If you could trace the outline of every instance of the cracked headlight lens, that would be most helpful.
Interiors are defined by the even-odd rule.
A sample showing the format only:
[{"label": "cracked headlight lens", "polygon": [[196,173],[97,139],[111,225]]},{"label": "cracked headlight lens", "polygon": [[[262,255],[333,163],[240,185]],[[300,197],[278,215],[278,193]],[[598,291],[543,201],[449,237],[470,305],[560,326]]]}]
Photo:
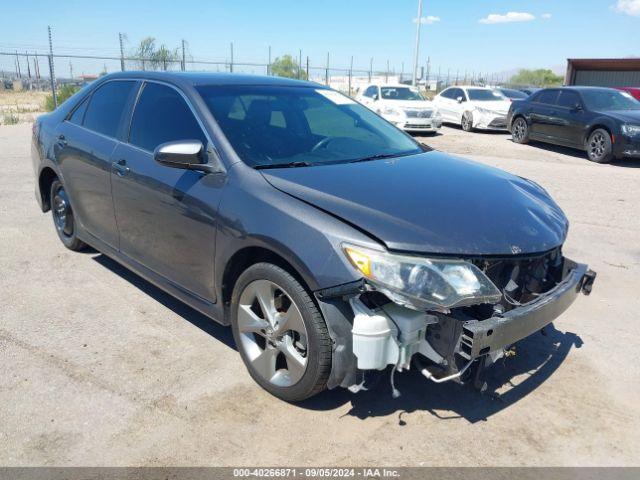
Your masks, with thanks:
[{"label": "cracked headlight lens", "polygon": [[495,285],[474,265],[466,261],[453,259],[439,259],[400,255],[351,245],[344,245],[344,252],[354,267],[358,270],[375,286],[396,301],[423,309],[443,309],[483,303],[497,303],[502,295]]}]

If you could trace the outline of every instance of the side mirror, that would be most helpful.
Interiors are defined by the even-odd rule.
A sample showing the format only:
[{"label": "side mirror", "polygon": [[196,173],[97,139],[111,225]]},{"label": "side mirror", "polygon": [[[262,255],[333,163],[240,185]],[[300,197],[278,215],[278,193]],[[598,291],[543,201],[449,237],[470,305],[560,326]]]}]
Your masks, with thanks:
[{"label": "side mirror", "polygon": [[154,152],[154,160],[159,163],[166,166],[176,168],[199,170],[206,164],[206,160],[203,154],[203,146],[202,142],[195,140],[170,142],[159,145]]},{"label": "side mirror", "polygon": [[458,103],[462,103],[464,100],[465,99],[461,96],[458,96],[456,99]]},{"label": "side mirror", "polygon": [[579,102],[577,102],[574,107],[574,110],[577,111],[582,111],[583,109],[583,107],[581,103]]},{"label": "side mirror", "polygon": [[374,100],[372,101],[377,101],[378,99],[378,95],[379,94],[375,93],[372,98]]}]

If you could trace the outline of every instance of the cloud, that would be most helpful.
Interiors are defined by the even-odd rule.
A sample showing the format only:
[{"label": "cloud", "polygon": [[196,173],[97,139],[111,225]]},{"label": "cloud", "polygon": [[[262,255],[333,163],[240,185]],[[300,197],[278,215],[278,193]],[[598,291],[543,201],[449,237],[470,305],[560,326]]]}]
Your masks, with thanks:
[{"label": "cloud", "polygon": [[552,14],[550,13],[543,13],[541,16],[542,19],[548,19],[552,18]]},{"label": "cloud", "polygon": [[618,0],[616,4],[611,7],[616,11],[616,12],[633,16],[640,16],[640,0]]},{"label": "cloud", "polygon": [[535,20],[535,16],[530,13],[520,12],[509,12],[503,15],[501,14],[490,14],[485,18],[480,19],[478,23],[487,24],[495,24],[517,22],[525,22]]},{"label": "cloud", "polygon": [[[430,25],[441,21],[440,17],[436,16],[428,16],[424,17],[420,17],[420,23]],[[418,18],[414,18],[412,23],[418,23]]]}]

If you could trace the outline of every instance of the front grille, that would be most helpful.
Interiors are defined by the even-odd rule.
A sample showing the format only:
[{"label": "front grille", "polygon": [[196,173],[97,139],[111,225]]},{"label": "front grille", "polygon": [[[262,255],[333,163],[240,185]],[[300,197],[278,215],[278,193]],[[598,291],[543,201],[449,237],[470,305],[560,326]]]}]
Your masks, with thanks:
[{"label": "front grille", "polygon": [[433,126],[430,124],[418,124],[406,123],[405,128],[425,129],[429,129]]},{"label": "front grille", "polygon": [[405,113],[408,118],[431,118],[433,113],[431,110],[405,110]]},{"label": "front grille", "polygon": [[475,265],[482,270],[503,294],[503,303],[505,310],[509,310],[517,306],[535,300],[539,295],[552,289],[561,281],[564,258],[559,247],[551,251],[540,255],[510,257],[472,260]]}]

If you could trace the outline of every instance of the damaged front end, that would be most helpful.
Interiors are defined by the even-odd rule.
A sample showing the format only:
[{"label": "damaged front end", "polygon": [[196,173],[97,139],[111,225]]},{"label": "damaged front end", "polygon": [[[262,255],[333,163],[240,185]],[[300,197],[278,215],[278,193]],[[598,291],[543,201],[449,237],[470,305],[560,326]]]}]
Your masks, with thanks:
[{"label": "damaged front end", "polygon": [[[416,366],[425,377],[436,383],[453,380],[460,382],[473,370],[477,377],[482,369],[503,356],[518,341],[544,328],[568,308],[580,292],[590,294],[596,274],[585,265],[574,262],[564,257],[559,247],[542,254],[484,258],[426,258],[366,249],[348,245],[344,252],[354,266],[363,274],[363,281],[317,292],[317,296],[325,315],[335,315],[327,323],[335,342],[334,367],[329,383],[330,388],[340,385],[355,392],[364,387],[363,375],[358,374],[370,370],[382,370],[392,365],[391,383],[394,396],[400,395],[393,385],[394,373]],[[344,321],[335,321],[337,313]]]}]

